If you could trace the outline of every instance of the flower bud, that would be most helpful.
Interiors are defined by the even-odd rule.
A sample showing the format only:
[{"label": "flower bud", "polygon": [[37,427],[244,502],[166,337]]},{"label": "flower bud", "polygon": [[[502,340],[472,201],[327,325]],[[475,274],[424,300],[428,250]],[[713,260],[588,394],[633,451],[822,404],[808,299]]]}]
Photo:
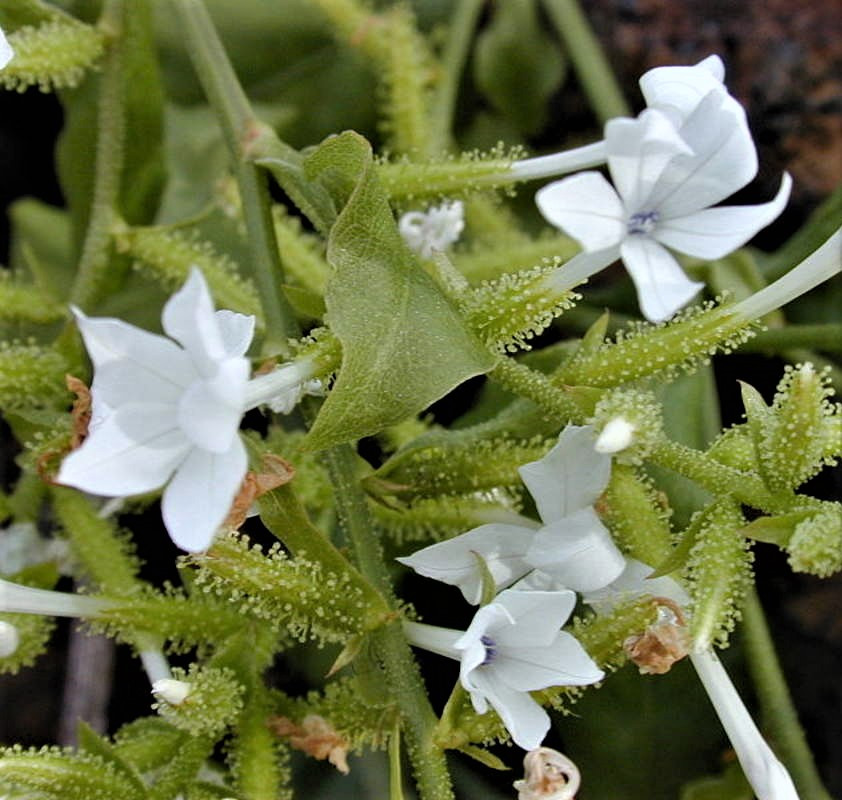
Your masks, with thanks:
[{"label": "flower bud", "polygon": [[170,706],[180,706],[184,703],[191,693],[192,687],[189,682],[168,678],[166,679],[160,679],[153,682],[151,691],[157,700]]},{"label": "flower bud", "polygon": [[590,421],[599,432],[595,445],[597,452],[614,455],[616,461],[628,464],[640,464],[663,437],[660,405],[652,393],[639,390],[616,390],[605,395],[599,402]]},{"label": "flower bud", "polygon": [[20,643],[20,636],[16,627],[8,622],[0,620],[0,658],[7,658],[13,655],[17,650]]},{"label": "flower bud", "polygon": [[789,563],[793,570],[826,577],[842,569],[842,507],[836,504],[823,512],[810,517],[797,524],[786,548],[789,554]]}]

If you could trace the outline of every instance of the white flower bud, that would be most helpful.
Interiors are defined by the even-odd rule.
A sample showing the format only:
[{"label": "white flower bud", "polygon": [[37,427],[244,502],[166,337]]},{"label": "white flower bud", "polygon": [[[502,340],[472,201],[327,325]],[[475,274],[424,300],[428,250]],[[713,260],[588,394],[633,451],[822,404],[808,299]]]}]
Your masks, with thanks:
[{"label": "white flower bud", "polygon": [[152,685],[152,693],[158,700],[164,702],[170,706],[178,706],[182,705],[190,694],[192,689],[191,683],[169,678],[156,680]]},{"label": "white flower bud", "polygon": [[4,621],[0,621],[0,658],[7,658],[13,655],[16,651],[20,643],[20,635],[17,628],[10,623]]},{"label": "white flower bud", "polygon": [[606,424],[595,442],[594,448],[598,453],[607,454],[612,454],[623,451],[632,444],[636,427],[623,417],[615,417]]},{"label": "white flower bud", "polygon": [[430,258],[435,251],[443,251],[457,241],[464,227],[464,209],[461,201],[455,201],[430,208],[426,212],[412,211],[403,214],[399,221],[399,231],[408,247],[423,258]]}]

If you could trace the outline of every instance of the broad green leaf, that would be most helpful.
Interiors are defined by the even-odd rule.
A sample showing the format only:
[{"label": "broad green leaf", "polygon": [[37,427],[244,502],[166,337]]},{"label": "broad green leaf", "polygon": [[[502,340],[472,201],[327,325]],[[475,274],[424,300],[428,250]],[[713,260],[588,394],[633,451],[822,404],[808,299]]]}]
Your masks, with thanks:
[{"label": "broad green leaf", "polygon": [[507,0],[495,3],[495,11],[491,23],[477,40],[474,62],[474,81],[493,106],[524,133],[535,133],[543,127],[546,119],[547,102],[550,96],[562,83],[565,73],[565,63],[557,44],[539,25],[534,0]]},{"label": "broad green leaf", "polygon": [[423,410],[468,378],[491,369],[495,359],[464,326],[458,314],[403,243],[384,192],[375,177],[370,146],[360,135],[350,132],[327,140],[307,162],[307,170],[327,187],[342,209],[329,236],[327,258],[333,269],[326,292],[327,321],[343,346],[343,357],[339,375],[308,436],[309,449],[321,449],[375,433]]}]

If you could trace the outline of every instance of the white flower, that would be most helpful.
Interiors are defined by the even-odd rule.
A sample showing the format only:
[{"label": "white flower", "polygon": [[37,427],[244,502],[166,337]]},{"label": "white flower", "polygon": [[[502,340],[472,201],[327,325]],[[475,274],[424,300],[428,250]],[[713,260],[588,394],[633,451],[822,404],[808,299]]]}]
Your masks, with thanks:
[{"label": "white flower", "polygon": [[35,525],[31,521],[12,524],[0,530],[0,575],[13,575],[31,565],[39,564],[49,561],[55,561],[62,574],[68,574],[69,550],[66,542],[58,539],[45,539],[40,536]]},{"label": "white flower", "polygon": [[[786,769],[777,758],[758,730],[723,666],[710,648],[703,648],[690,653],[689,657],[705,689],[740,762],[744,773],[759,800],[798,800],[798,795]],[[586,594],[583,599],[599,613],[606,613],[619,603],[647,594],[657,597],[665,597],[686,609],[691,599],[679,584],[667,576],[648,578],[653,569],[642,562],[629,559],[623,573],[611,584],[601,590]]]},{"label": "white flower", "polygon": [[568,618],[575,604],[575,594],[570,591],[546,592],[529,592],[510,589],[498,595],[494,602],[479,609],[465,632],[404,621],[405,633],[412,644],[461,661],[460,682],[469,693],[475,710],[482,715],[491,706],[499,715],[516,744],[528,751],[538,747],[549,729],[549,717],[540,705],[530,697],[529,692],[553,686],[589,685],[598,681],[604,676],[574,637],[560,629]]},{"label": "white flower", "polygon": [[409,248],[423,258],[430,258],[434,252],[442,252],[458,240],[464,227],[464,209],[461,201],[455,201],[429,208],[426,212],[414,211],[404,213],[400,218],[398,225],[400,233]]},{"label": "white flower", "polygon": [[633,443],[636,427],[622,416],[613,418],[604,426],[593,447],[597,452],[605,454],[612,454],[620,452],[626,449]]},{"label": "white flower", "polygon": [[[680,127],[709,92],[716,91],[722,95],[723,104],[734,109],[740,109],[739,103],[729,95],[723,83],[725,70],[722,60],[716,55],[712,55],[695,65],[658,67],[648,71],[640,79],[639,83],[648,107],[661,111],[668,116],[676,127]],[[511,175],[517,180],[527,180],[572,172],[604,164],[607,158],[606,144],[605,140],[553,154],[513,162],[510,169]],[[735,115],[735,122],[741,119],[747,135],[748,130],[744,115],[738,111]]]},{"label": "white flower", "polygon": [[0,29],[0,69],[5,68],[14,56],[14,52],[8,41],[6,36],[2,29]]},{"label": "white flower", "polygon": [[593,429],[589,426],[568,426],[562,432],[557,443],[542,459],[522,466],[518,471],[534,499],[543,526],[525,518],[518,524],[494,523],[483,525],[457,537],[431,546],[398,560],[425,576],[459,587],[468,602],[479,603],[482,593],[481,573],[475,553],[483,558],[498,588],[510,585],[535,568],[551,576],[554,586],[584,591],[601,587],[611,582],[623,569],[624,559],[592,506],[604,490],[610,477],[611,457],[595,451]]},{"label": "white flower", "polygon": [[605,125],[608,167],[617,190],[598,172],[585,172],[547,185],[536,194],[536,203],[546,219],[581,243],[586,253],[601,253],[606,265],[621,256],[635,284],[642,312],[652,323],[668,319],[697,293],[702,285],[689,279],[666,247],[704,259],[718,259],[735,250],[780,214],[790,195],[791,177],[784,175],[778,195],[770,202],[758,205],[709,208],[745,186],[757,172],[755,149],[740,106],[725,93],[714,90],[708,93],[677,129],[667,113],[649,108],[636,119],[617,118]]},{"label": "white flower", "polygon": [[247,457],[237,430],[243,413],[250,363],[244,356],[253,336],[254,318],[228,311],[215,312],[209,290],[200,272],[194,268],[183,288],[168,301],[162,313],[163,328],[171,339],[152,334],[116,319],[87,317],[75,310],[78,324],[94,367],[91,432],[83,445],[64,460],[56,481],[102,496],[126,496],[151,491],[167,484],[162,501],[163,518],[172,540],[186,551],[207,549],[217,528],[225,518],[246,472]]}]

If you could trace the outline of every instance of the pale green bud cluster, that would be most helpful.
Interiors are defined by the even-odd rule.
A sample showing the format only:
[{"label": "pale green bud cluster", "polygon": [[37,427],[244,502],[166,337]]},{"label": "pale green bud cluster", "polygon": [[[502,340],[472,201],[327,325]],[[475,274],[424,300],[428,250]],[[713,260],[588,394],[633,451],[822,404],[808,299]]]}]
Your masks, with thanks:
[{"label": "pale green bud cluster", "polygon": [[55,402],[66,397],[63,379],[68,367],[63,358],[52,349],[43,348],[35,344],[11,343],[0,342],[0,406],[5,410],[15,410],[30,407],[42,407],[48,402]]},{"label": "pale green bud cluster", "polygon": [[500,352],[515,352],[519,349],[530,349],[528,341],[543,332],[556,318],[573,305],[578,296],[571,292],[559,292],[545,279],[557,269],[556,262],[518,272],[506,274],[495,280],[484,282],[461,298],[461,305],[468,325],[489,347]]},{"label": "pale green bud cluster", "polygon": [[686,568],[686,575],[692,599],[692,616],[691,631],[696,648],[702,649],[715,645],[724,647],[740,616],[740,607],[745,594],[753,579],[752,569],[753,555],[748,542],[741,532],[745,522],[738,505],[728,499],[713,504],[691,520],[690,533],[695,533],[695,542],[689,552]]},{"label": "pale green bud cluster", "polygon": [[196,575],[196,584],[204,590],[226,600],[233,608],[266,621],[276,630],[286,631],[294,638],[302,642],[312,639],[322,642],[341,642],[362,630],[370,629],[383,622],[380,610],[371,609],[362,590],[355,583],[355,576],[349,572],[338,574],[327,569],[322,564],[301,557],[291,558],[276,544],[265,554],[258,545],[251,546],[247,537],[220,537],[208,553],[192,556],[189,560],[201,567]]},{"label": "pale green bud cluster", "polygon": [[390,492],[403,497],[422,497],[471,494],[501,487],[519,487],[521,483],[517,469],[519,465],[541,458],[551,446],[543,437],[535,437],[527,441],[517,440],[505,437],[474,441],[470,448],[461,447],[457,437],[430,433],[397,453],[365,481],[366,487],[374,494]]},{"label": "pale green bud cluster", "polygon": [[728,312],[728,307],[708,303],[679,313],[668,323],[651,324],[637,323],[618,333],[614,342],[606,344],[582,359],[577,359],[559,373],[559,383],[604,387],[610,387],[657,375],[666,378],[674,377],[680,371],[691,372],[717,352],[729,353],[754,335],[753,323]]},{"label": "pale green bud cluster", "polygon": [[153,707],[168,723],[195,736],[206,735],[216,738],[233,722],[242,710],[245,687],[238,681],[233,670],[199,665],[193,663],[187,671],[177,668],[173,669],[173,679],[170,683],[184,690],[179,692],[152,689],[157,699]]},{"label": "pale green bud cluster", "polygon": [[664,438],[661,408],[654,394],[645,390],[629,389],[612,391],[605,394],[597,404],[589,423],[593,425],[597,433],[596,449],[600,452],[610,453],[618,463],[640,465]]},{"label": "pale green bud cluster", "polygon": [[786,548],[789,556],[788,561],[794,571],[810,573],[822,577],[827,577],[842,570],[842,504],[828,504],[828,507],[797,524]]},{"label": "pale green bud cluster", "polygon": [[94,67],[104,52],[105,38],[101,32],[90,26],[63,18],[46,22],[36,27],[26,26],[15,31],[7,38],[15,54],[11,62],[0,73],[0,86],[22,92],[31,86],[38,86],[40,90],[45,92],[77,86],[88,70]]},{"label": "pale green bud cluster", "polygon": [[838,412],[839,406],[830,403],[833,391],[827,372],[817,372],[810,363],[794,366],[787,366],[771,407],[767,408],[757,393],[745,386],[743,391],[749,427],[752,433],[761,472],[767,484],[771,489],[784,489],[795,488],[814,475],[826,464],[832,461],[826,457],[827,420]]},{"label": "pale green bud cluster", "polygon": [[207,281],[217,306],[254,316],[262,324],[262,309],[257,292],[251,280],[242,276],[241,271],[229,256],[218,253],[211,243],[200,239],[197,235],[189,235],[175,228],[157,227],[128,227],[119,224],[113,233],[117,249],[134,259],[135,268],[155,280],[168,292],[173,292],[183,285],[192,268],[198,267]]},{"label": "pale green bud cluster", "polygon": [[138,785],[137,778],[97,755],[53,747],[25,749],[16,746],[0,751],[0,787],[14,798],[35,796],[49,800],[133,800],[144,800],[145,796],[142,786]]},{"label": "pale green bud cluster", "polygon": [[35,286],[25,284],[13,278],[11,274],[4,270],[0,275],[0,320],[4,323],[22,323],[45,324],[59,321],[67,317],[66,309],[58,303],[44,296],[44,292]]}]

